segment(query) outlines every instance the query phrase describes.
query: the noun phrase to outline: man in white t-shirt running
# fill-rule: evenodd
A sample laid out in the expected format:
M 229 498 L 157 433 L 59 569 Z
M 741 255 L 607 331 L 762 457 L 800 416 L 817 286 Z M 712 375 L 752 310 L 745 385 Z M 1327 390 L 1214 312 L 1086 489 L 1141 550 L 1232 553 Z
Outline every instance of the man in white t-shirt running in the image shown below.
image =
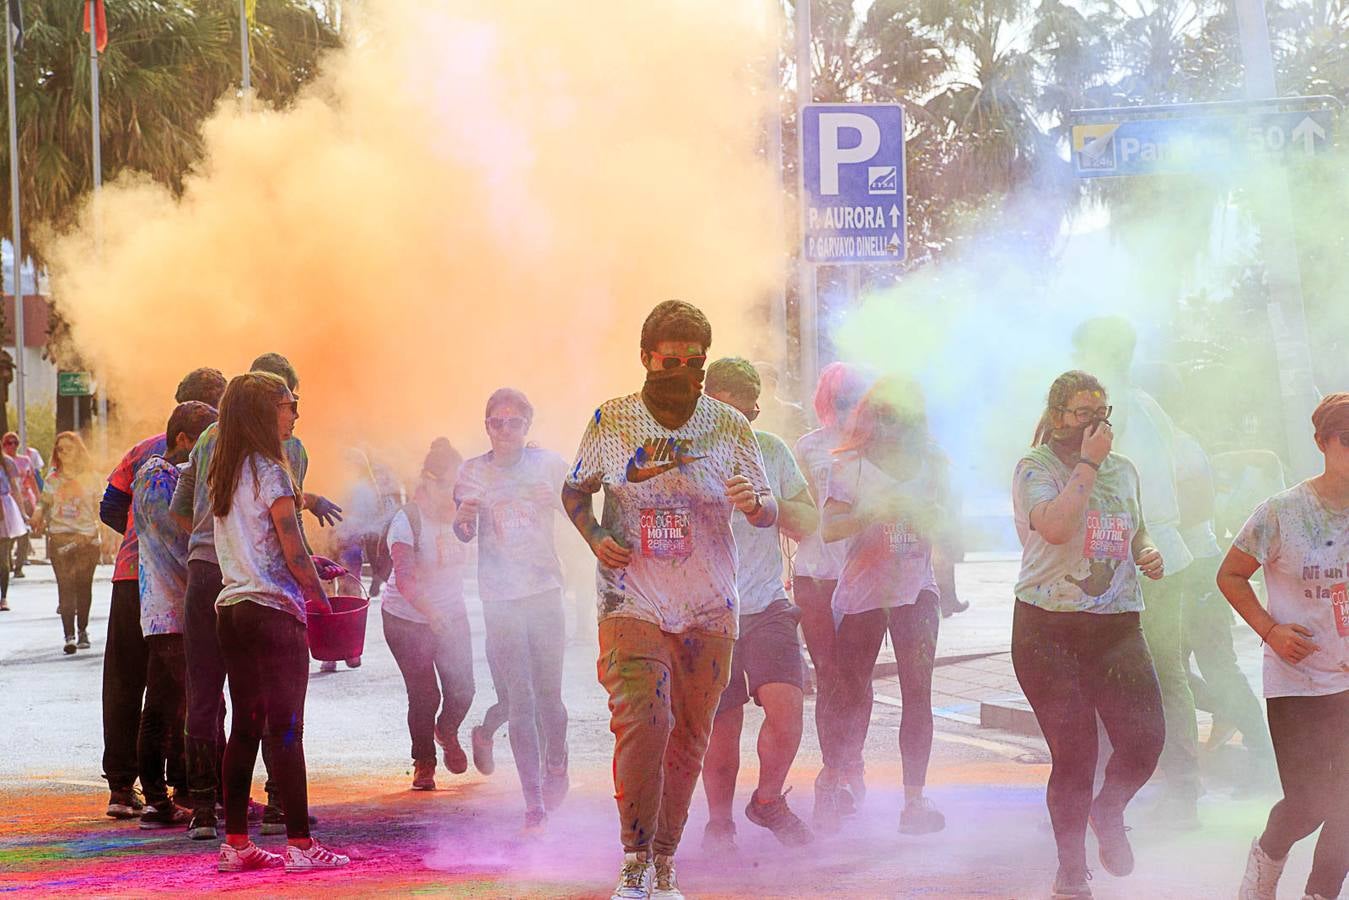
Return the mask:
M 728 681 L 738 619 L 737 554 L 730 523 L 737 510 L 755 527 L 770 528 L 777 522 L 777 504 L 768 485 L 758 444 L 743 414 L 702 394 L 703 369 L 711 341 L 711 325 L 698 308 L 678 300 L 658 304 L 642 325 L 640 358 L 647 377 L 642 391 L 603 403 L 591 418 L 561 493 L 568 515 L 598 559 L 599 678 L 608 693 L 615 744 L 614 775 L 625 856 L 614 900 L 680 899 L 673 862 L 723 689 Z M 592 494 L 605 490 L 603 522 L 595 521 Z
M 751 699 L 764 710 L 764 718 L 757 741 L 759 768 L 757 786 L 744 810 L 747 820 L 771 831 L 785 846 L 804 846 L 815 839 L 810 829 L 788 806 L 783 788 L 802 736 L 804 668 L 798 630 L 801 614 L 786 592 L 780 532 L 797 541 L 818 529 L 820 514 L 789 446 L 776 434 L 755 430 L 769 483 L 779 505 L 778 529 L 754 529 L 742 514 L 732 517 L 738 556 L 737 587 L 740 600 L 739 634 L 733 651 L 730 682 L 720 698 L 704 766 L 703 781 L 710 812 L 703 847 L 725 853 L 736 853 L 733 808 L 745 708 Z M 756 368 L 743 358 L 722 358 L 708 368 L 706 394 L 737 409 L 752 423 L 759 415 L 760 383 Z

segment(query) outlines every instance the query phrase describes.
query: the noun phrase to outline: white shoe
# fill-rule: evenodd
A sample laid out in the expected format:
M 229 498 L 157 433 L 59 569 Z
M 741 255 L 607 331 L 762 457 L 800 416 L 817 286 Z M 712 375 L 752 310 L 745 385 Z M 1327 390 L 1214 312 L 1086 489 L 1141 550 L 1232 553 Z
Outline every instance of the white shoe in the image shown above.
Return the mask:
M 1287 859 L 1274 860 L 1262 850 L 1258 838 L 1253 840 L 1247 862 L 1245 873 L 1238 894 L 1238 900 L 1276 900 L 1277 885 Z
M 624 864 L 620 872 L 619 881 L 611 896 L 611 900 L 647 900 L 651 899 L 652 873 L 652 866 L 646 854 L 629 852 L 624 854 Z
M 350 858 L 346 855 L 335 853 L 322 846 L 317 840 L 312 838 L 309 848 L 303 849 L 291 844 L 287 844 L 284 851 L 284 865 L 288 873 L 345 867 L 350 863 Z
M 265 868 L 278 868 L 284 866 L 284 860 L 280 855 L 264 850 L 251 842 L 241 849 L 227 843 L 221 843 L 217 867 L 219 872 L 239 872 Z
M 684 900 L 684 896 L 677 886 L 676 871 L 673 857 L 657 855 L 653 864 L 654 873 L 653 884 L 650 894 L 651 900 Z

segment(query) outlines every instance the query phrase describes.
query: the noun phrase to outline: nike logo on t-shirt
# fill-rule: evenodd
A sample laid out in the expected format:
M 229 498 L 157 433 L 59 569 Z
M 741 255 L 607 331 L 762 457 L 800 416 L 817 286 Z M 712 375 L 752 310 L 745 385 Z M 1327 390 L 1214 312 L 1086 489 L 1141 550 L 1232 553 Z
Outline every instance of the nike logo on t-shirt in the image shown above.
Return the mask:
M 670 438 L 649 440 L 636 450 L 627 463 L 625 474 L 627 483 L 640 483 L 704 458 L 703 456 L 690 456 L 691 441 Z

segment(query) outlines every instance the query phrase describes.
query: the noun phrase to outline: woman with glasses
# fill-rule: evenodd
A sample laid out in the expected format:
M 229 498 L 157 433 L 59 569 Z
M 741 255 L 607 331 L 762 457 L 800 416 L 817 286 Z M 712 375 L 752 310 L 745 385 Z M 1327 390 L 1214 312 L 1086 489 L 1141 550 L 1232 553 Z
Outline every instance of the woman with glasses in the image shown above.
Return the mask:
M 1097 837 L 1101 865 L 1114 876 L 1132 872 L 1133 856 L 1123 819 L 1124 808 L 1155 770 L 1166 733 L 1160 688 L 1139 618 L 1143 603 L 1138 571 L 1155 580 L 1163 576 L 1163 560 L 1148 536 L 1141 514 L 1139 478 L 1132 462 L 1111 452 L 1110 405 L 1098 379 L 1082 371 L 1069 371 L 1054 380 L 1030 450 L 1016 466 L 1012 490 L 1015 520 L 1023 551 L 1013 622 L 1012 656 L 1015 672 L 1048 744 L 1053 762 L 1046 797 L 1057 846 L 1059 867 L 1052 895 L 1057 898 L 1090 898 L 1085 842 L 1088 823 Z M 1092 796 L 1098 753 L 1098 715 L 1114 747 L 1099 794 Z
M 100 552 L 98 502 L 101 495 L 101 480 L 94 471 L 87 448 L 77 432 L 62 432 L 56 436 L 52 452 L 52 468 L 44 484 L 38 512 L 33 523 L 34 533 L 46 533 L 48 555 L 52 563 L 58 590 L 58 608 L 65 635 L 64 652 L 68 654 L 91 647 L 87 631 L 92 601 L 92 583 Z
M 872 673 L 884 637 L 889 633 L 897 662 L 903 705 L 899 742 L 905 798 L 899 830 L 909 835 L 942 831 L 946 820 L 924 794 L 934 728 L 931 704 L 931 684 L 940 616 L 938 591 L 932 565 L 932 542 L 944 528 L 948 495 L 946 465 L 927 432 L 922 399 L 917 386 L 894 378 L 882 378 L 867 391 L 853 413 L 829 474 L 821 535 L 826 542 L 847 541 L 832 603 L 835 615 L 840 616 L 836 640 L 838 682 L 830 700 L 827 718 L 837 723 L 842 733 L 840 756 L 844 761 L 860 758 L 870 718 Z
M 1291 846 L 1320 829 L 1304 894 L 1308 898 L 1337 898 L 1349 871 L 1349 679 L 1349 447 L 1349 392 L 1327 395 L 1312 414 L 1315 443 L 1324 456 L 1324 472 L 1274 496 L 1258 506 L 1237 536 L 1218 573 L 1218 586 L 1234 609 L 1259 636 L 1265 647 L 1263 677 L 1270 732 L 1284 796 L 1270 811 L 1263 834 L 1251 844 L 1240 900 L 1273 900 Z M 1269 608 L 1262 607 L 1249 580 L 1263 566 Z
M 7 459 L 7 465 L 12 463 L 18 474 L 13 493 L 26 520 L 35 514 L 40 499 L 41 483 L 40 469 L 42 459 L 33 448 L 21 454 L 19 437 L 16 432 L 8 432 L 0 440 L 0 448 Z M 25 578 L 23 567 L 27 564 L 31 551 L 30 533 L 26 527 L 13 545 L 12 560 L 12 578 Z
M 436 441 L 425 458 L 413 499 L 394 514 L 385 535 L 393 570 L 382 600 L 383 633 L 405 682 L 408 699 L 407 717 L 414 768 L 413 790 L 435 790 L 436 744 L 441 743 L 445 766 L 455 775 L 467 770 L 467 758 L 458 741 L 458 730 L 469 710 L 475 693 L 470 632 L 463 596 L 463 583 L 468 554 L 454 536 L 455 505 L 454 492 L 463 457 L 446 441 Z
M 525 443 L 535 410 L 519 390 L 500 388 L 487 400 L 485 422 L 492 450 L 465 463 L 456 492 L 458 508 L 454 531 L 462 541 L 478 540 L 478 580 L 483 609 L 488 657 L 506 695 L 510 742 L 525 801 L 525 829 L 532 832 L 545 826 L 547 813 L 560 805 L 568 790 L 567 712 L 562 700 L 563 651 L 566 638 L 562 573 L 554 543 L 555 517 L 563 511 L 559 494 L 568 468 L 560 454 Z M 480 771 L 491 771 L 492 732 L 480 727 L 473 734 L 474 763 Z

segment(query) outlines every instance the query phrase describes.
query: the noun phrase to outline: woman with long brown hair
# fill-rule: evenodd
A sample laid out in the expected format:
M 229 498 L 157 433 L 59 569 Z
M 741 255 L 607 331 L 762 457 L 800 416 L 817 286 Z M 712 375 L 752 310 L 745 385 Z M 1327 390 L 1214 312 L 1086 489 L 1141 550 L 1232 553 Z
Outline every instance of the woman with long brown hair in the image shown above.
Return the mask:
M 298 402 L 282 379 L 267 372 L 252 372 L 232 379 L 221 402 L 216 446 L 207 473 L 216 544 L 224 586 L 217 600 L 219 641 L 229 683 L 233 720 L 222 769 L 227 841 L 221 845 L 218 869 L 228 872 L 284 865 L 288 872 L 345 866 L 350 858 L 329 851 L 310 836 L 303 738 L 303 716 L 308 675 L 307 610 L 332 612 L 299 529 L 297 491 L 283 447 L 298 418 Z M 248 794 L 259 746 L 264 740 L 268 744 L 272 775 L 286 815 L 287 839 L 283 857 L 258 848 L 248 837 Z
M 92 582 L 100 554 L 98 505 L 102 490 L 102 479 L 94 472 L 87 448 L 77 432 L 62 432 L 56 436 L 52 451 L 52 467 L 43 488 L 37 513 L 32 524 L 34 533 L 46 532 L 48 552 L 57 582 L 59 613 L 63 624 L 65 640 L 64 652 L 68 654 L 91 647 L 87 632 L 92 599 Z
M 1123 821 L 1124 808 L 1154 772 L 1164 742 L 1165 728 L 1159 682 L 1139 621 L 1143 603 L 1139 572 L 1154 580 L 1163 576 L 1163 559 L 1149 538 L 1142 516 L 1138 473 L 1130 461 L 1111 452 L 1110 408 L 1101 382 L 1083 371 L 1069 371 L 1054 380 L 1030 450 L 1016 466 L 1012 489 L 1015 522 L 1024 553 L 1016 589 L 1011 652 L 1015 673 L 1049 746 L 1052 760 L 1046 799 L 1057 845 L 1059 867 L 1053 890 L 1054 898 L 1091 898 L 1085 844 L 1088 823 L 1097 837 L 1101 865 L 1114 876 L 1128 875 L 1135 864 Z M 1099 794 L 1092 796 L 1098 751 L 1098 715 L 1114 747 Z
M 842 730 L 840 757 L 844 760 L 860 758 L 870 716 L 872 671 L 885 635 L 889 633 L 898 665 L 903 707 L 899 738 L 905 797 L 899 825 L 902 833 L 921 834 L 943 830 L 946 819 L 923 794 L 934 729 L 931 705 L 931 684 L 940 616 L 938 590 L 932 565 L 932 543 L 944 526 L 948 489 L 944 458 L 932 442 L 927 429 L 922 397 L 917 386 L 896 378 L 882 378 L 871 387 L 855 409 L 829 475 L 822 529 L 825 542 L 847 541 L 832 604 L 835 615 L 841 615 L 836 640 L 838 683 L 830 698 L 820 698 L 831 707 L 829 716 Z

